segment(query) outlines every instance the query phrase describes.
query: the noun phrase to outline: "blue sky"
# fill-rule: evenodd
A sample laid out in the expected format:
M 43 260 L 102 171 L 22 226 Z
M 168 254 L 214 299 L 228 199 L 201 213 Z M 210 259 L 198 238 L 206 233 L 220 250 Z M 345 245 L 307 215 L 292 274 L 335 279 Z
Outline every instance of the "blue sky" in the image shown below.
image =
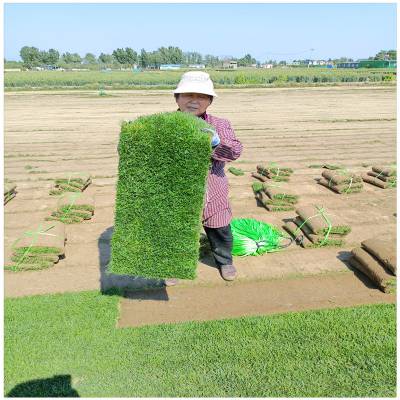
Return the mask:
M 202 54 L 241 57 L 248 53 L 261 62 L 271 59 L 288 61 L 302 58 L 325 59 L 344 56 L 359 59 L 374 55 L 380 50 L 396 49 L 396 4 L 392 3 L 292 3 L 278 3 L 274 4 L 262 3 L 245 4 L 233 3 L 190 3 L 158 4 L 96 3 L 78 4 L 44 3 L 40 4 L 6 3 L 4 7 L 4 57 L 8 60 L 20 60 L 19 51 L 24 45 L 33 46 L 43 50 L 54 48 L 61 52 L 76 52 L 83 56 L 90 51 L 97 56 L 102 52 L 109 53 L 119 47 L 130 47 L 137 51 L 143 48 L 150 52 L 162 46 L 177 46 L 184 51 L 196 51 Z

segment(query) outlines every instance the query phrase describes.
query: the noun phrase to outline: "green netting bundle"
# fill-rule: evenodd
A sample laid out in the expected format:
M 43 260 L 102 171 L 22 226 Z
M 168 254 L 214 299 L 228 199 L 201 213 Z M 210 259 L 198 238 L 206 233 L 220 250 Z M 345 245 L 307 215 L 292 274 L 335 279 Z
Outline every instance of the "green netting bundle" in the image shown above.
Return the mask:
M 291 239 L 285 234 L 272 225 L 254 219 L 246 218 L 241 219 L 233 219 L 231 222 L 231 228 L 233 236 L 233 244 L 232 255 L 236 256 L 259 255 L 269 252 L 277 251 L 288 246 L 282 243 L 283 240 L 289 240 L 289 244 L 291 243 Z
M 183 112 L 173 112 L 144 116 L 122 125 L 119 143 L 119 171 L 116 198 L 115 226 L 111 246 L 111 262 L 108 271 L 118 274 L 156 278 L 172 278 L 195 279 L 199 252 L 199 243 L 204 195 L 211 157 L 211 147 L 209 135 L 202 130 L 210 127 L 204 120 Z

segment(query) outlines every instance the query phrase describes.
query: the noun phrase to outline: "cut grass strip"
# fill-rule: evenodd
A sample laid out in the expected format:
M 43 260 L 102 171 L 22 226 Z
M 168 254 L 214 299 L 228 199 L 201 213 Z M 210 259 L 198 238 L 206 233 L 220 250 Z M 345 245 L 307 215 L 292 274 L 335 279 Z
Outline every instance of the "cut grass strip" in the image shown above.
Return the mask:
M 232 167 L 231 166 L 228 170 L 228 171 L 237 176 L 241 176 L 244 175 L 244 171 L 240 169 Z
M 195 279 L 198 260 L 202 210 L 206 179 L 209 169 L 211 150 L 209 135 L 202 130 L 210 126 L 201 119 L 182 112 L 152 114 L 122 125 L 119 146 L 119 172 L 116 201 L 115 228 L 112 239 L 112 251 L 109 271 L 116 274 L 157 278 L 171 278 Z
M 73 388 L 82 397 L 337 397 L 396 397 L 396 305 L 379 305 L 213 321 L 163 325 L 139 328 L 116 329 L 118 296 L 102 296 L 96 292 L 77 293 L 5 299 L 4 366 L 4 390 L 6 395 L 16 386 L 33 380 L 50 378 L 57 374 L 71 374 Z M 34 397 L 45 397 L 51 388 L 47 392 L 39 393 Z

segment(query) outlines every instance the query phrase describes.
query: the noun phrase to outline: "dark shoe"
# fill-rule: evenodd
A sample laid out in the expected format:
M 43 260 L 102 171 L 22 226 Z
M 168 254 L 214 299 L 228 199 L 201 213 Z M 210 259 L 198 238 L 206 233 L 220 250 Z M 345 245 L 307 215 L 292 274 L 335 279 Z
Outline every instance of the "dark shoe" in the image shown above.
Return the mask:
M 229 281 L 231 281 L 235 279 L 237 274 L 236 268 L 232 265 L 222 265 L 220 268 L 220 273 L 223 279 Z
M 168 278 L 164 280 L 164 285 L 167 286 L 174 286 L 178 284 L 179 280 L 176 278 Z

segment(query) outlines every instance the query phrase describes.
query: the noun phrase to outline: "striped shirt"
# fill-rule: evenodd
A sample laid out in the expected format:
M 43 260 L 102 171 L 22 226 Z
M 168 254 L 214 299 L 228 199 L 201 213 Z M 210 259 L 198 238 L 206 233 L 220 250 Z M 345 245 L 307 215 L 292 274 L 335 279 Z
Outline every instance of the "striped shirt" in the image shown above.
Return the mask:
M 225 163 L 238 159 L 242 151 L 242 145 L 236 137 L 232 128 L 228 120 L 216 117 L 206 113 L 201 116 L 204 120 L 215 128 L 221 140 L 219 145 L 214 148 L 212 155 L 212 165 L 207 180 L 207 186 L 204 206 L 202 220 L 204 226 L 212 228 L 217 228 L 229 225 L 232 218 L 232 213 L 228 198 L 228 180 L 224 171 Z

